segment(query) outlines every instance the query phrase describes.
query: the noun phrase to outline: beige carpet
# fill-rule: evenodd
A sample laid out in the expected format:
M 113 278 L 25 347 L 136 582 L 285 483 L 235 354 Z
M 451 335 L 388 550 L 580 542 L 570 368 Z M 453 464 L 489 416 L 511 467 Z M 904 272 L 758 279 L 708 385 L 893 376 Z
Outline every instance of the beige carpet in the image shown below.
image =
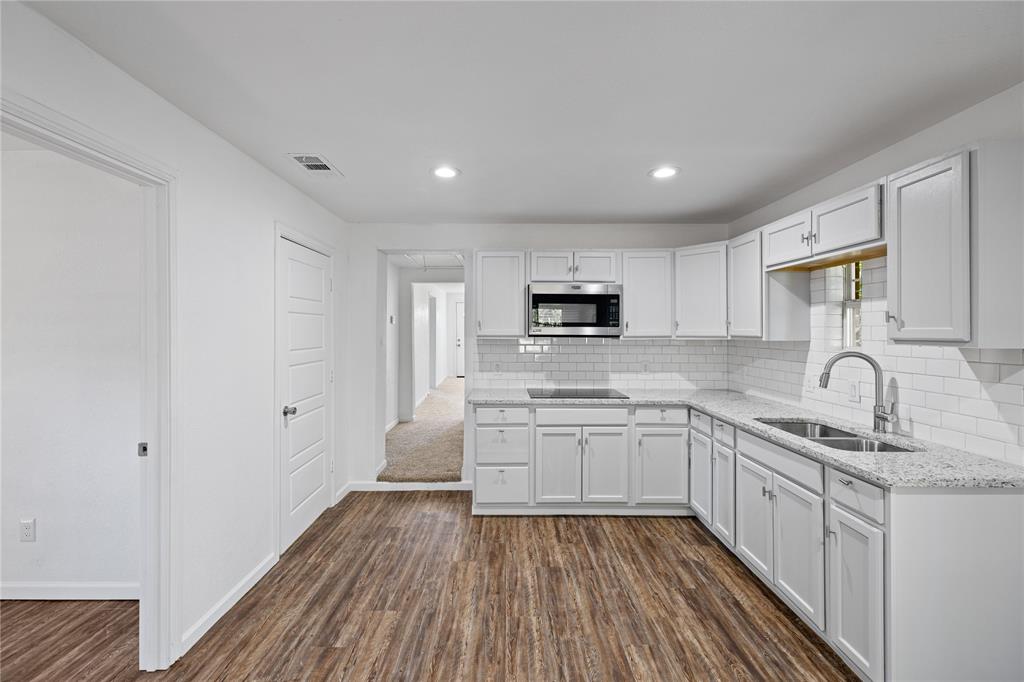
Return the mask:
M 415 413 L 415 421 L 399 423 L 386 435 L 386 466 L 378 477 L 378 481 L 401 482 L 425 482 L 460 481 L 462 477 L 464 418 L 464 379 L 451 377 L 444 380 L 438 388 L 430 391 Z

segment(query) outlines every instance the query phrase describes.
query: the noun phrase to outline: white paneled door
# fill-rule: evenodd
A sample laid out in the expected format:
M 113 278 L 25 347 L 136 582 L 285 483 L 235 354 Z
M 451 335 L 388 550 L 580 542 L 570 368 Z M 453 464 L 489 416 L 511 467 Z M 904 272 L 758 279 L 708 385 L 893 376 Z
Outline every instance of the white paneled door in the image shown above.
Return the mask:
M 328 506 L 330 498 L 329 474 L 331 453 L 330 404 L 330 305 L 331 291 L 330 259 L 326 256 L 281 237 L 278 246 L 277 279 L 277 317 L 278 417 L 281 421 L 280 438 L 280 552 L 284 551 Z
M 459 377 L 465 377 L 465 306 L 464 301 L 456 301 L 456 328 L 455 332 L 456 336 L 456 346 L 455 350 L 456 366 L 456 375 Z

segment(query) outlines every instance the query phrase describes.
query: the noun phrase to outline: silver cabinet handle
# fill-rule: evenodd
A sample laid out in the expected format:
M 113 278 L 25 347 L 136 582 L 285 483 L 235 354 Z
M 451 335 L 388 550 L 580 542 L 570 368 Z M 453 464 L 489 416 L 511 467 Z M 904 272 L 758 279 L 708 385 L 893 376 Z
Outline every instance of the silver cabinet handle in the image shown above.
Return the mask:
M 769 492 L 765 486 L 762 486 L 762 497 L 765 497 L 769 495 Z
M 853 485 L 853 481 L 848 479 L 841 478 L 837 478 L 838 482 L 845 486 L 851 486 Z
M 482 328 L 482 323 L 479 319 L 477 322 L 477 326 L 478 330 L 481 330 Z
M 838 537 L 837 533 L 828 526 L 826 526 L 826 535 L 832 536 L 838 538 Z
M 578 273 L 580 269 L 580 266 L 577 264 L 576 263 L 574 270 L 574 271 Z
M 629 323 L 628 320 L 625 324 L 625 331 L 627 331 L 628 333 L 629 327 Z
M 297 407 L 291 406 L 285 406 L 282 411 L 284 416 L 293 416 L 297 414 Z
M 805 234 L 801 234 L 801 242 L 804 243 L 810 243 L 810 239 L 809 235 L 812 234 L 809 232 Z
M 816 244 L 819 243 L 820 239 L 820 232 L 816 231 L 812 233 L 814 243 Z
M 680 324 L 678 320 L 676 320 L 674 324 L 674 327 L 676 331 L 678 331 Z
M 887 310 L 886 315 L 886 321 L 887 323 L 891 321 L 895 323 L 897 330 L 902 330 L 904 326 L 903 321 L 896 316 L 891 313 L 890 314 Z

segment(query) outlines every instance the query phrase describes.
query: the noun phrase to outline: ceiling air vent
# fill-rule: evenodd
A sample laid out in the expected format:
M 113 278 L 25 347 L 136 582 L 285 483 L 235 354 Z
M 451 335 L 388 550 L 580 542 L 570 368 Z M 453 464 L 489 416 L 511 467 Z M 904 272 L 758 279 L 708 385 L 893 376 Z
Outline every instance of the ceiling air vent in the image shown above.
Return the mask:
M 335 168 L 321 155 L 309 154 L 289 154 L 296 161 L 309 173 L 316 176 L 342 176 L 342 174 Z

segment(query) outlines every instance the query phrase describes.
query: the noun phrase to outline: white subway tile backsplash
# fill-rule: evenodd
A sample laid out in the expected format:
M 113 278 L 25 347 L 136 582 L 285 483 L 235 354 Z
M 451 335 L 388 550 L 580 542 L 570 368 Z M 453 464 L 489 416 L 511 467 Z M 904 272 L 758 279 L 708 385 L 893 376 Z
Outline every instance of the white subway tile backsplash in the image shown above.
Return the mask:
M 862 272 L 864 298 L 861 303 L 862 341 L 861 350 L 873 356 L 885 370 L 885 400 L 897 400 L 899 420 L 893 427 L 899 432 L 1024 465 L 1024 350 L 983 350 L 945 346 L 930 346 L 889 343 L 885 315 L 885 258 L 865 262 Z M 837 350 L 835 340 L 842 321 L 831 312 L 840 308 L 841 290 L 831 286 L 840 271 L 836 268 L 812 272 L 811 340 L 798 345 L 756 341 L 733 341 L 729 343 L 729 388 L 799 404 L 835 417 L 846 416 L 867 426 L 872 423 L 874 375 L 865 365 L 841 360 L 836 366 L 829 390 L 817 388 L 817 380 L 824 363 Z M 848 403 L 845 393 L 849 380 L 860 381 L 861 402 Z M 796 365 L 787 369 L 783 379 L 772 375 L 773 363 L 785 359 Z M 795 348 L 797 358 L 784 357 Z

